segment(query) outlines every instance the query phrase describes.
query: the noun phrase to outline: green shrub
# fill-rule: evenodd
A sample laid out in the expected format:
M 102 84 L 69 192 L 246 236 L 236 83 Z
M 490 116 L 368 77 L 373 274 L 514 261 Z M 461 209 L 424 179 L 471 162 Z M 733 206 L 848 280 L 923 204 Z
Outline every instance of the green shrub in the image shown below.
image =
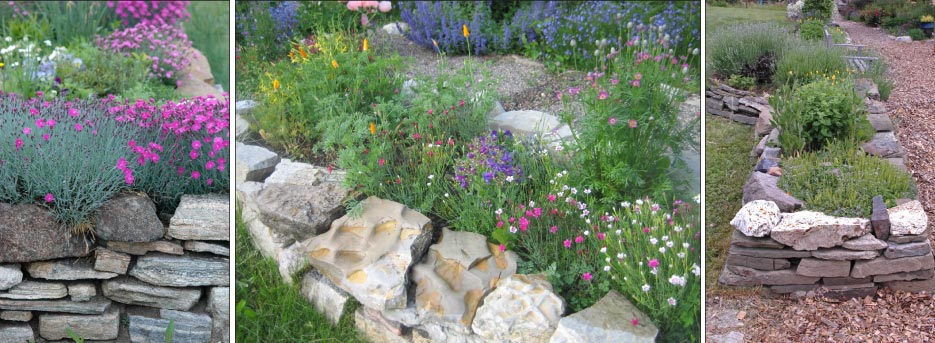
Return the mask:
M 756 24 L 747 24 L 723 27 L 714 32 L 708 40 L 706 52 L 708 69 L 718 76 L 725 77 L 736 74 L 753 77 L 753 75 L 744 75 L 744 71 L 752 66 L 756 66 L 763 56 L 772 56 L 772 61 L 781 60 L 784 52 L 792 45 L 792 36 L 776 24 L 760 23 Z M 774 66 L 769 68 L 770 72 L 774 70 Z
M 905 18 L 895 17 L 887 17 L 882 20 L 881 26 L 886 29 L 894 29 L 906 24 L 909 21 Z
M 809 83 L 794 90 L 789 87 L 783 88 L 780 95 L 771 97 L 770 102 L 777 113 L 773 123 L 780 129 L 779 143 L 787 154 L 794 154 L 804 151 L 818 151 L 831 141 L 839 140 L 851 143 L 857 138 L 858 120 L 863 117 L 865 112 L 863 102 L 854 89 L 853 82 L 849 80 L 837 80 L 830 77 Z
M 799 38 L 805 40 L 820 41 L 824 41 L 824 22 L 816 19 L 808 19 L 803 22 L 800 26 L 799 31 Z
M 848 75 L 848 65 L 843 58 L 845 51 L 839 48 L 826 48 L 823 42 L 806 42 L 802 41 L 789 48 L 778 62 L 773 80 L 775 85 L 780 86 L 788 84 L 802 84 L 833 75 L 838 78 Z
M 734 74 L 729 77 L 726 81 L 728 85 L 734 88 L 748 90 L 753 89 L 756 85 L 756 79 L 751 77 Z
M 784 161 L 784 173 L 780 181 L 780 187 L 804 202 L 806 209 L 818 211 L 837 216 L 856 216 L 869 217 L 872 211 L 871 198 L 876 195 L 882 195 L 887 207 L 895 206 L 895 199 L 912 197 L 914 193 L 910 176 L 883 159 L 867 155 L 857 147 L 841 141 L 827 146 L 824 150 L 802 154 Z
M 925 36 L 922 30 L 918 28 L 914 28 L 910 30 L 909 30 L 907 34 L 911 37 L 913 41 L 917 41 L 925 39 Z
M 802 12 L 805 18 L 812 18 L 817 19 L 823 22 L 827 22 L 831 20 L 832 12 L 834 8 L 834 0 L 805 0 Z
M 74 65 L 64 64 L 60 73 L 66 88 L 72 90 L 70 96 L 85 99 L 92 97 L 99 97 L 111 94 L 120 95 L 133 88 L 140 83 L 147 83 L 147 76 L 150 72 L 152 63 L 148 58 L 135 54 L 131 57 L 126 57 L 122 55 L 103 51 L 88 43 L 83 43 L 73 50 L 74 56 L 86 62 L 81 67 L 75 67 Z

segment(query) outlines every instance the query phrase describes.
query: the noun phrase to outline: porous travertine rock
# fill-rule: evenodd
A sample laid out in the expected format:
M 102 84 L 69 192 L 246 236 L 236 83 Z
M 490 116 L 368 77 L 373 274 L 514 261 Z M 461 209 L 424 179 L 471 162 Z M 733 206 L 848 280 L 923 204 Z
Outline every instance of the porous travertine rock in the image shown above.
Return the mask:
M 798 250 L 815 250 L 822 247 L 828 248 L 841 245 L 846 240 L 864 235 L 871 231 L 868 219 L 856 218 L 832 217 L 819 212 L 807 211 L 801 211 L 792 213 L 783 213 L 781 221 L 771 232 L 771 237 L 777 241 Z
M 730 223 L 736 229 L 747 236 L 758 237 L 769 236 L 771 229 L 778 224 L 780 219 L 780 211 L 778 207 L 774 202 L 765 200 L 755 200 L 747 203 L 740 209 Z
M 478 335 L 488 340 L 500 342 L 547 342 L 550 338 L 564 312 L 564 300 L 554 293 L 551 285 L 546 279 L 544 275 L 513 275 L 498 282 L 495 289 L 484 298 L 484 303 L 477 310 L 472 326 L 473 331 Z
M 431 240 L 433 228 L 429 218 L 398 203 L 373 197 L 361 202 L 362 210 L 358 217 L 347 215 L 333 222 L 330 230 L 303 243 L 311 264 L 331 281 L 352 295 L 366 307 L 379 310 L 405 307 L 407 303 L 406 285 L 409 267 L 423 256 Z
M 891 235 L 895 236 L 918 235 L 922 233 L 926 230 L 928 223 L 928 219 L 920 201 L 914 200 L 892 208 L 888 210 L 891 228 Z

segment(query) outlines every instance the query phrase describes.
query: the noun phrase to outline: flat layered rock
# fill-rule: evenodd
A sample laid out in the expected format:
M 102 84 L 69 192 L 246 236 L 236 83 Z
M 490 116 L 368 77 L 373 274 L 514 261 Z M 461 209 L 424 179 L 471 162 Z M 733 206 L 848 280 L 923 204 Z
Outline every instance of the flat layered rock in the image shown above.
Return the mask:
M 762 258 L 739 255 L 733 255 L 729 254 L 726 260 L 725 264 L 728 265 L 740 266 L 745 267 L 762 270 L 777 270 L 786 269 L 791 267 L 791 262 L 787 259 Z
M 106 243 L 106 247 L 116 252 L 120 252 L 135 255 L 144 255 L 150 252 L 158 252 L 175 255 L 183 255 L 184 251 L 183 247 L 177 243 L 169 241 L 159 241 L 142 243 L 138 243 L 115 241 L 109 241 Z
M 790 249 L 778 249 L 756 248 L 747 248 L 735 246 L 731 246 L 729 249 L 729 254 L 754 257 L 778 259 L 812 257 L 812 252 L 808 251 L 801 251 Z
M 321 234 L 328 230 L 332 222 L 344 215 L 345 208 L 341 201 L 347 196 L 347 190 L 339 183 L 326 182 L 313 186 L 282 184 L 269 184 L 257 193 L 256 208 L 259 220 L 279 234 L 288 236 L 297 241 L 303 241 L 314 236 Z
M 800 262 L 796 270 L 796 274 L 804 276 L 819 277 L 847 277 L 850 273 L 851 265 L 851 261 L 842 261 L 826 260 L 811 258 L 803 258 Z
M 797 250 L 815 250 L 819 248 L 828 248 L 841 245 L 848 239 L 862 236 L 870 232 L 869 220 L 861 218 L 854 218 L 832 217 L 819 212 L 807 211 L 790 213 L 783 213 L 781 221 L 771 232 L 771 238 Z
M 167 236 L 181 240 L 211 240 L 230 241 L 230 225 L 229 221 L 230 211 L 229 195 L 223 194 L 206 194 L 204 195 L 183 195 L 174 215 L 171 219 Z
M 31 281 L 25 281 L 12 288 L 5 292 L 0 292 L 0 298 L 7 299 L 33 300 L 44 299 L 58 299 L 66 297 L 68 293 L 66 285 L 61 283 L 39 282 Z
M 184 245 L 185 250 L 197 252 L 205 252 L 210 253 L 221 256 L 230 257 L 230 249 L 228 246 L 204 242 L 196 241 L 186 241 Z
M 491 119 L 490 126 L 496 129 L 509 130 L 516 135 L 520 136 L 529 134 L 543 136 L 559 126 L 561 124 L 558 118 L 552 115 L 543 112 L 531 110 L 521 110 L 519 111 L 508 111 L 500 114 Z
M 856 261 L 852 270 L 851 277 L 860 278 L 875 275 L 881 275 L 922 270 L 935 268 L 935 261 L 932 254 L 921 256 L 909 257 L 894 259 L 889 259 L 885 257 L 879 257 L 872 260 Z
M 93 244 L 85 240 L 83 236 L 73 235 L 70 230 L 59 226 L 49 212 L 36 205 L 11 205 L 0 202 L 0 248 L 0 263 L 16 263 L 41 261 L 67 257 L 80 257 L 87 256 L 94 248 Z
M 891 227 L 891 235 L 896 236 L 919 235 L 926 231 L 928 222 L 928 218 L 920 201 L 914 200 L 889 209 L 888 211 Z
M 888 248 L 887 242 L 876 238 L 873 234 L 867 234 L 856 238 L 845 241 L 842 245 L 843 248 L 851 250 L 859 250 L 863 251 L 874 250 L 880 250 Z
M 212 257 L 178 256 L 154 253 L 138 258 L 135 265 L 128 274 L 140 280 L 154 285 L 172 287 L 211 286 L 226 286 L 230 284 L 229 267 L 230 262 L 228 258 Z
M 264 182 L 265 185 L 272 185 L 276 184 L 283 185 L 310 186 L 316 186 L 323 182 L 329 181 L 329 176 L 326 168 L 318 167 L 314 165 L 306 163 L 298 162 L 288 159 L 284 159 L 276 165 L 274 171 Z
M 22 282 L 23 278 L 23 275 L 21 267 L 19 264 L 0 264 L 0 291 L 8 289 Z
M 790 212 L 795 211 L 802 207 L 803 203 L 799 200 L 791 196 L 778 187 L 778 177 L 764 173 L 757 172 L 753 172 L 743 188 L 743 196 L 742 200 L 744 204 L 756 200 L 764 200 L 774 202 L 782 212 Z
M 130 341 L 133 343 L 164 343 L 166 332 L 171 319 L 163 318 L 152 318 L 141 316 L 129 315 L 129 329 Z M 173 336 L 173 341 L 197 343 L 207 343 L 211 342 L 211 327 L 210 318 L 205 322 L 203 317 L 192 318 L 195 321 L 189 321 L 179 316 L 173 318 L 174 327 Z
M 152 201 L 145 195 L 134 193 L 123 193 L 107 201 L 99 208 L 94 217 L 94 233 L 97 238 L 107 241 L 111 240 L 131 242 L 149 242 L 161 239 L 165 234 L 165 228 L 156 213 L 156 208 Z
M 91 299 L 97 295 L 97 289 L 95 285 L 91 283 L 73 283 L 68 285 L 68 294 L 73 301 L 87 301 Z
M 846 261 L 853 260 L 866 260 L 873 259 L 881 255 L 878 250 L 852 250 L 837 248 L 823 249 L 819 249 L 812 252 L 812 256 L 819 259 L 828 260 Z
M 834 286 L 853 285 L 857 285 L 871 283 L 875 282 L 873 277 L 858 278 L 846 277 L 835 277 L 831 278 L 822 278 L 822 283 L 826 286 Z
M 863 144 L 862 145 L 862 149 L 869 155 L 885 158 L 904 157 L 905 153 L 896 138 L 895 134 L 892 132 L 877 132 L 871 140 Z
M 891 259 L 906 257 L 919 256 L 930 254 L 932 253 L 931 245 L 928 239 L 927 241 L 902 244 L 898 244 L 890 242 L 887 249 L 884 252 L 884 256 Z
M 892 121 L 887 114 L 883 113 L 869 113 L 867 117 L 868 120 L 874 129 L 878 132 L 887 132 L 894 131 L 894 126 Z
M 115 301 L 126 304 L 178 310 L 187 310 L 193 307 L 197 303 L 200 298 L 202 293 L 199 288 L 179 288 L 155 286 L 147 283 L 142 282 L 133 278 L 126 277 L 113 280 L 105 281 L 102 285 L 102 289 L 105 296 Z
M 561 319 L 556 330 L 550 339 L 550 343 L 609 342 L 632 342 L 636 343 L 647 342 L 654 342 L 658 333 L 658 329 L 652 322 L 649 317 L 640 311 L 623 296 L 615 291 L 610 291 L 606 296 L 589 308 L 568 316 Z
M 55 314 L 43 314 L 39 315 L 39 328 L 40 336 L 48 340 L 60 340 L 73 337 L 68 332 L 69 328 L 73 334 L 87 340 L 112 340 L 117 339 L 119 333 L 120 313 L 117 308 L 112 308 L 105 313 L 98 315 L 77 315 Z
M 0 310 L 27 311 L 54 312 L 58 312 L 80 314 L 102 314 L 111 305 L 111 301 L 105 298 L 99 297 L 95 297 L 90 300 L 82 302 L 78 302 L 65 300 L 22 300 L 0 299 Z
M 906 281 L 931 279 L 935 276 L 935 270 L 931 269 L 926 269 L 918 271 L 897 273 L 892 274 L 880 275 L 875 275 L 873 278 L 873 282 Z
M 214 287 L 209 292 L 206 310 L 210 313 L 212 322 L 212 342 L 218 342 L 227 343 L 231 341 L 230 336 L 230 287 Z
M 770 293 L 781 294 L 787 294 L 799 292 L 811 292 L 816 290 L 821 286 L 818 284 L 807 284 L 805 285 L 774 285 L 769 287 Z
M 890 237 L 891 231 L 891 223 L 890 223 L 888 211 L 881 195 L 877 195 L 872 198 L 872 205 L 871 224 L 875 237 L 881 240 L 886 240 Z
M 132 258 L 127 254 L 115 252 L 106 248 L 98 247 L 96 251 L 95 258 L 94 269 L 99 271 L 108 272 L 119 274 L 126 274 L 127 271 Z
M 417 342 L 417 340 L 410 340 L 402 336 L 402 329 L 398 323 L 389 322 L 377 312 L 364 308 L 359 308 L 354 313 L 354 326 L 370 343 L 402 343 Z
M 32 327 L 28 324 L 25 323 L 21 324 L 5 324 L 0 324 L 0 342 L 8 342 L 12 343 L 29 342 L 35 341 L 35 336 Z
M 6 321 L 23 322 L 29 322 L 33 317 L 32 312 L 26 311 L 0 311 L 0 320 Z
M 885 103 L 880 101 L 874 100 L 867 98 L 865 98 L 864 102 L 868 112 L 872 114 L 885 114 L 887 111 Z
M 544 275 L 513 275 L 498 282 L 496 288 L 484 298 L 484 303 L 477 310 L 472 326 L 474 333 L 490 341 L 505 342 L 548 342 L 564 312 L 565 308 L 563 299 L 554 293 L 551 285 L 546 279 Z
M 768 237 L 764 237 L 760 238 L 747 236 L 736 230 L 734 230 L 731 239 L 731 245 L 739 247 L 752 248 L 782 249 L 786 246 Z
M 812 277 L 800 275 L 791 269 L 772 271 L 764 271 L 738 266 L 726 266 L 724 270 L 719 278 L 719 282 L 725 285 L 736 286 L 744 286 L 749 287 L 761 285 L 804 285 L 817 283 L 820 279 L 819 277 Z
M 428 322 L 449 324 L 449 328 L 457 332 L 469 333 L 478 307 L 486 294 L 495 286 L 498 280 L 514 275 L 517 267 L 517 255 L 511 251 L 501 252 L 498 246 L 488 243 L 483 235 L 467 232 L 452 231 L 445 228 L 436 244 L 432 245 L 424 261 L 414 266 L 412 272 L 412 279 L 416 286 L 416 309 L 420 317 Z
M 69 259 L 67 260 L 60 260 L 30 263 L 27 269 L 30 276 L 34 278 L 38 278 L 50 280 L 72 280 L 95 279 L 110 279 L 119 275 L 111 272 L 101 272 L 94 269 L 91 261 L 87 259 L 83 259 L 73 260 Z
M 239 184 L 247 181 L 263 182 L 274 171 L 276 166 L 282 160 L 278 155 L 267 149 L 262 147 L 244 144 L 240 142 L 236 142 L 235 173 L 235 184 Z
M 301 293 L 318 311 L 326 316 L 333 324 L 337 324 L 344 313 L 347 302 L 352 296 L 337 286 L 317 271 L 313 269 L 304 275 L 301 282 Z
M 746 203 L 736 214 L 730 223 L 736 230 L 747 236 L 756 237 L 764 237 L 769 236 L 772 228 L 778 224 L 780 220 L 780 211 L 775 202 L 764 200 L 755 200 Z
M 862 298 L 870 296 L 871 297 L 876 295 L 877 288 L 874 283 L 867 283 L 865 284 L 849 285 L 827 286 L 823 286 L 823 296 L 828 298 L 839 299 Z
M 893 281 L 884 283 L 884 286 L 894 290 L 898 290 L 907 292 L 916 293 L 926 292 L 930 294 L 935 294 L 935 278 L 930 279 L 910 281 Z
M 331 281 L 352 295 L 365 306 L 377 310 L 405 308 L 408 300 L 406 292 L 407 277 L 410 266 L 420 260 L 431 242 L 433 227 L 429 218 L 398 203 L 373 197 L 369 197 L 361 203 L 362 209 L 360 216 L 345 216 L 333 222 L 329 231 L 302 243 L 312 265 Z

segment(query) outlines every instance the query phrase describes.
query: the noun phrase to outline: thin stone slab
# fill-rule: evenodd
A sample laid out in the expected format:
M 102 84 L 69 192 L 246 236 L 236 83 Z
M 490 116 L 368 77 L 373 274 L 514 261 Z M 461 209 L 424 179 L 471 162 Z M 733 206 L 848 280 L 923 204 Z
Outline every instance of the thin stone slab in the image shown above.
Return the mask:
M 869 113 L 867 117 L 868 120 L 874 129 L 878 132 L 887 132 L 894 131 L 894 126 L 892 121 L 889 116 L 884 113 Z
M 786 269 L 791 267 L 791 262 L 787 259 L 760 258 L 740 255 L 733 255 L 729 254 L 726 260 L 725 264 L 728 265 L 740 266 L 745 267 L 762 270 L 777 270 Z
M 163 318 L 152 318 L 141 316 L 129 315 L 129 333 L 131 343 L 164 343 L 166 340 L 165 335 L 171 320 Z M 207 327 L 197 326 L 188 324 L 183 321 L 175 320 L 174 324 L 173 341 L 196 343 L 209 343 L 211 340 L 211 325 L 209 320 Z M 195 325 L 201 325 L 201 322 L 196 322 Z
M 764 237 L 760 238 L 747 236 L 737 230 L 733 230 L 731 241 L 732 246 L 751 248 L 781 249 L 785 248 L 786 246 L 768 237 Z
M 72 280 L 95 279 L 110 279 L 119 275 L 111 272 L 103 272 L 94 270 L 91 261 L 87 259 L 83 259 L 73 260 L 69 259 L 67 260 L 59 260 L 43 262 L 36 262 L 30 263 L 27 269 L 30 276 L 34 278 L 38 278 L 50 280 Z
M 793 270 L 789 269 L 774 271 L 764 271 L 738 266 L 726 266 L 719 279 L 722 284 L 736 286 L 747 286 L 749 287 L 761 285 L 782 285 L 805 284 L 812 284 L 816 283 L 821 279 L 818 277 L 812 277 L 800 275 Z
M 0 323 L 0 342 L 9 343 L 15 343 L 32 342 L 36 340 L 35 335 L 31 326 L 25 323 L 21 324 L 12 324 Z
M 845 277 L 838 277 L 828 278 L 826 277 L 821 280 L 822 284 L 829 286 L 857 285 L 862 284 L 873 283 L 875 278 L 871 277 L 859 278 Z
M 246 137 L 246 136 L 249 131 L 250 123 L 239 114 L 235 114 L 235 121 L 236 125 L 235 130 L 235 138 L 239 141 Z
M 561 319 L 549 342 L 554 343 L 609 342 L 620 342 L 647 343 L 654 342 L 659 330 L 652 322 L 648 316 L 639 310 L 623 296 L 617 292 L 612 290 L 606 296 L 590 307 Z
M 235 102 L 235 112 L 240 115 L 245 115 L 251 113 L 253 109 L 259 105 L 259 102 L 252 100 L 241 100 Z
M 561 124 L 557 117 L 543 112 L 530 110 L 524 110 L 520 111 L 508 111 L 495 116 L 490 122 L 490 126 L 496 129 L 509 130 L 518 136 L 530 134 L 543 136 Z
M 824 260 L 812 258 L 803 258 L 796 269 L 796 274 L 804 276 L 819 277 L 847 277 L 850 273 L 851 265 L 851 261 L 842 261 Z
M 230 207 L 229 196 L 225 194 L 206 194 L 204 195 L 183 195 L 174 215 L 170 221 L 168 236 L 181 240 L 194 240 L 211 241 L 215 240 L 230 241 Z
M 22 282 L 23 276 L 21 265 L 17 264 L 0 264 L 0 291 L 8 289 Z
M 819 259 L 828 260 L 844 261 L 855 260 L 866 260 L 873 259 L 881 255 L 878 250 L 852 250 L 837 248 L 823 249 L 819 249 L 812 252 L 812 256 Z
M 935 276 L 935 270 L 931 269 L 926 269 L 918 271 L 897 273 L 892 274 L 880 275 L 875 275 L 873 278 L 873 282 L 906 281 L 931 279 Z
M 29 311 L 54 312 L 58 312 L 80 314 L 102 314 L 111 305 L 111 301 L 102 297 L 95 297 L 88 301 L 78 302 L 63 300 L 18 300 L 0 299 L 0 310 Z
M 73 283 L 68 285 L 68 294 L 73 301 L 87 301 L 91 299 L 97 295 L 97 289 L 95 285 L 91 283 Z
M 901 157 L 905 156 L 904 152 L 896 138 L 895 134 L 892 132 L 880 132 L 875 134 L 871 140 L 862 145 L 862 149 L 867 153 L 874 156 L 886 158 Z
M 920 256 L 932 253 L 931 245 L 928 239 L 927 241 L 902 244 L 898 244 L 890 242 L 888 243 L 888 247 L 884 252 L 884 256 L 891 259 L 916 256 Z
M 196 241 L 186 241 L 184 245 L 185 250 L 197 252 L 205 252 L 210 253 L 221 256 L 230 257 L 230 248 L 226 246 L 222 245 L 204 242 Z
M 770 293 L 781 294 L 786 294 L 798 292 L 809 292 L 817 290 L 821 286 L 818 284 L 807 284 L 805 285 L 774 285 L 769 287 Z
M 159 241 L 143 243 L 137 243 L 114 241 L 110 241 L 106 243 L 108 249 L 115 251 L 139 256 L 152 252 L 158 252 L 175 255 L 184 255 L 184 250 L 180 244 L 170 241 Z
M 920 201 L 914 200 L 889 209 L 888 211 L 891 227 L 891 235 L 895 236 L 914 235 L 918 235 L 926 231 L 928 226 L 928 218 Z
M 36 205 L 11 205 L 0 202 L 0 258 L 0 263 L 19 263 L 50 260 L 58 258 L 87 256 L 95 246 L 81 235 L 75 235 L 58 224 L 48 211 Z
M 764 237 L 769 236 L 772 228 L 778 224 L 780 219 L 780 210 L 775 202 L 764 200 L 754 200 L 747 203 L 741 208 L 730 222 L 735 229 L 747 236 L 756 237 Z
M 860 95 L 872 100 L 881 101 L 877 85 L 871 79 L 867 78 L 862 78 L 855 80 L 855 88 Z M 907 36 L 903 36 L 899 38 L 905 37 L 910 39 L 908 41 L 912 40 Z
M 870 250 L 879 250 L 886 249 L 888 245 L 885 241 L 878 239 L 872 234 L 867 234 L 857 238 L 846 241 L 842 244 L 843 248 L 851 250 L 859 250 L 863 251 Z M 871 226 L 873 223 L 871 220 Z
M 921 234 L 917 235 L 901 235 L 903 236 L 892 235 L 888 238 L 888 242 L 898 243 L 901 244 L 915 242 L 919 242 L 927 240 L 931 234 L 931 227 L 925 229 Z
M 215 286 L 226 286 L 230 284 L 229 269 L 230 260 L 226 258 L 213 257 L 178 256 L 154 253 L 138 258 L 135 265 L 128 274 L 140 280 L 154 285 L 170 287 Z
M 793 197 L 778 187 L 778 177 L 764 173 L 757 172 L 753 172 L 743 188 L 743 195 L 742 200 L 744 204 L 756 200 L 765 200 L 774 202 L 782 212 L 790 212 L 795 211 L 802 207 L 803 203 L 799 200 Z
M 316 270 L 313 269 L 303 276 L 301 284 L 301 293 L 316 309 L 327 317 L 333 324 L 337 324 L 347 308 L 345 305 L 351 296 L 322 275 Z
M 267 149 L 262 147 L 244 144 L 240 142 L 236 142 L 235 173 L 235 185 L 247 181 L 263 182 L 275 169 L 276 165 L 280 163 L 281 159 L 278 155 Z
M 0 292 L 0 298 L 9 299 L 31 300 L 48 299 L 58 299 L 66 297 L 68 293 L 66 285 L 62 283 L 41 282 L 31 281 L 25 281 L 12 288 L 5 292 Z
M 881 240 L 887 240 L 891 233 L 891 224 L 889 218 L 889 214 L 881 195 L 877 195 L 872 198 L 872 207 L 871 224 L 875 237 Z M 879 249 L 886 248 L 884 247 Z
M 735 246 L 731 246 L 729 249 L 729 254 L 747 256 L 765 258 L 773 258 L 777 259 L 810 257 L 813 253 L 809 251 L 801 251 L 790 249 L 777 249 L 755 248 L 747 248 Z
M 197 303 L 201 296 L 201 289 L 197 288 L 184 288 L 162 287 L 142 282 L 133 278 L 124 277 L 118 279 L 105 281 L 102 285 L 102 289 L 105 296 L 115 301 L 126 304 L 178 310 L 189 310 Z
M 908 257 L 895 259 L 890 259 L 883 257 L 879 257 L 873 260 L 856 261 L 852 270 L 851 276 L 857 278 L 861 278 L 874 275 L 880 275 L 915 271 L 935 268 L 935 261 L 932 254 L 928 254 L 923 256 Z
M 115 252 L 105 248 L 99 247 L 96 252 L 96 256 L 95 260 L 94 269 L 99 271 L 108 272 L 119 274 L 126 274 L 127 271 L 132 258 L 127 254 Z
M 148 242 L 162 239 L 165 233 L 165 228 L 156 213 L 156 208 L 152 201 L 147 196 L 134 193 L 123 193 L 105 202 L 97 211 L 94 217 L 94 233 L 97 238 L 105 241 Z
M 885 282 L 884 286 L 894 290 L 898 290 L 907 292 L 916 293 L 926 292 L 930 294 L 935 294 L 935 278 L 930 279 L 909 281 L 897 281 Z
M 771 232 L 771 238 L 797 250 L 815 250 L 822 247 L 827 248 L 838 246 L 848 239 L 862 236 L 870 232 L 869 219 L 857 218 L 832 217 L 819 212 L 807 211 L 802 211 L 791 213 L 783 213 L 781 221 Z
M 98 315 L 79 315 L 57 314 L 43 314 L 39 315 L 39 328 L 40 336 L 48 340 L 59 340 L 73 337 L 68 331 L 70 329 L 72 334 L 87 340 L 112 340 L 117 339 L 119 333 L 120 315 L 120 311 L 116 308 L 112 308 L 105 313 Z
M 868 112 L 872 114 L 886 114 L 887 111 L 885 103 L 880 101 L 874 100 L 865 97 L 864 102 Z
M 736 331 L 732 331 L 725 334 L 711 335 L 706 335 L 705 341 L 709 343 L 745 343 L 744 337 L 745 338 L 744 334 Z
M 275 171 L 265 180 L 264 185 L 275 185 L 315 186 L 323 182 L 335 180 L 329 180 L 329 176 L 326 168 L 318 167 L 314 165 L 306 163 L 298 162 L 288 159 L 283 159 L 280 163 L 275 166 Z
M 33 313 L 29 311 L 0 311 L 0 320 L 6 321 L 25 322 L 29 322 L 33 317 Z
M 838 299 L 863 298 L 870 296 L 875 296 L 877 289 L 874 283 L 865 283 L 867 284 L 830 286 L 824 286 L 822 290 L 823 291 L 822 295 L 827 298 Z
M 908 172 L 908 168 L 906 166 L 904 157 L 897 157 L 893 158 L 886 158 L 885 160 L 892 165 L 898 169 L 904 172 Z
M 175 323 L 176 331 L 177 331 L 173 339 L 182 342 L 210 342 L 212 325 L 211 317 L 205 314 L 172 310 L 164 309 L 160 309 L 160 316 L 162 319 L 171 320 Z
M 344 215 L 345 208 L 341 201 L 348 195 L 348 190 L 338 183 L 326 182 L 315 186 L 284 184 L 268 184 L 258 192 L 256 200 L 256 208 L 258 212 L 258 218 L 271 229 L 282 235 L 289 236 L 296 241 L 303 241 L 310 238 L 328 231 L 332 222 Z

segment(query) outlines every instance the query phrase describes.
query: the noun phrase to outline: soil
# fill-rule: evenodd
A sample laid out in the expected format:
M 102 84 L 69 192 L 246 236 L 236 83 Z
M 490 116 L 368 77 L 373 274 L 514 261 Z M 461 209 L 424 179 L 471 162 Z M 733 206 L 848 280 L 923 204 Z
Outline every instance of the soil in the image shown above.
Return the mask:
M 732 331 L 743 333 L 745 342 L 924 342 L 935 341 L 935 298 L 930 294 L 912 294 L 885 289 L 878 291 L 876 298 L 853 299 L 842 302 L 826 299 L 792 299 L 788 297 L 773 299 L 738 291 L 721 291 L 716 297 L 709 293 L 706 299 L 706 336 L 725 334 Z M 935 227 L 935 123 L 935 60 L 932 40 L 907 43 L 897 42 L 880 29 L 837 18 L 836 22 L 848 33 L 854 44 L 861 44 L 884 55 L 895 87 L 886 104 L 889 114 L 897 124 L 897 136 L 906 151 L 908 169 L 918 186 L 919 198 L 929 216 L 929 227 Z M 737 327 L 716 318 L 741 317 L 742 326 Z M 720 270 L 706 270 L 705 273 L 720 273 Z

